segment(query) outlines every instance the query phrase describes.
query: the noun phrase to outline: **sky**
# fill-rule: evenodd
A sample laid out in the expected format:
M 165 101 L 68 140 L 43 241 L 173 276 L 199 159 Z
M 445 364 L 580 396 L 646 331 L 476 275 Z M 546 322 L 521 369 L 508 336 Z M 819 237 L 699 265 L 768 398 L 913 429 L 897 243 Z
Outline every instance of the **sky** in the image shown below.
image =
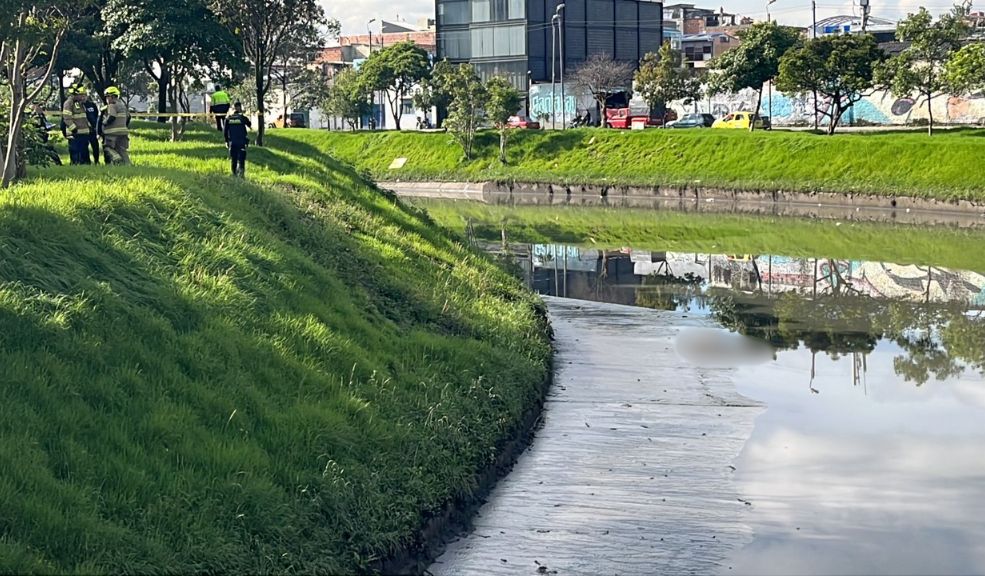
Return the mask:
M 365 33 L 367 21 L 374 18 L 395 21 L 398 17 L 412 23 L 425 16 L 433 17 L 435 0 L 328 0 L 323 2 L 328 15 L 341 21 L 343 34 Z M 871 15 L 894 20 L 898 20 L 922 5 L 935 13 L 946 11 L 952 4 L 947 0 L 871 0 Z M 806 26 L 811 23 L 811 5 L 809 0 L 777 0 L 770 7 L 771 17 L 784 24 Z M 716 8 L 723 7 L 728 11 L 762 20 L 766 18 L 766 0 L 673 0 L 692 3 L 700 7 Z M 817 0 L 817 16 L 818 20 L 835 15 L 860 13 L 856 2 L 841 0 Z M 379 22 L 372 24 L 374 33 L 379 31 Z M 976 11 L 983 6 L 975 6 Z

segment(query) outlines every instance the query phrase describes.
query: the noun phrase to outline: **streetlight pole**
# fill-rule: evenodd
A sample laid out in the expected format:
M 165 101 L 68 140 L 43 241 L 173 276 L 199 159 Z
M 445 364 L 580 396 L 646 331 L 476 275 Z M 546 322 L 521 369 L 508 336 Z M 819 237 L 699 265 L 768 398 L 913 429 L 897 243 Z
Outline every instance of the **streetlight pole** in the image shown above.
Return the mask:
M 565 8 L 565 4 L 563 2 L 556 7 L 555 18 L 557 20 L 559 43 L 560 77 L 561 89 L 561 103 L 562 125 L 562 130 L 566 129 L 566 109 L 565 96 L 564 73 L 565 64 L 564 55 L 564 38 L 563 27 L 564 23 L 563 16 L 563 12 Z
M 769 78 L 768 97 L 768 112 L 771 124 L 773 120 L 772 107 L 772 100 L 773 78 Z M 767 0 L 767 23 L 769 24 L 771 21 L 769 10 L 769 6 L 777 0 Z M 755 123 L 755 118 L 753 121 L 753 126 Z
M 369 56 L 372 56 L 373 48 L 373 40 L 371 28 L 372 23 L 376 22 L 376 18 L 372 18 L 367 23 L 367 29 L 369 40 Z M 371 126 L 374 130 L 376 125 L 375 120 L 375 110 L 373 109 L 375 102 L 374 103 L 376 96 L 375 92 L 371 92 Z
M 557 13 L 552 18 L 552 53 L 551 70 L 552 92 L 552 113 L 551 117 L 552 121 L 552 129 L 556 129 L 556 115 L 557 111 L 556 100 L 556 63 L 557 65 L 556 52 L 557 45 L 556 38 L 556 27 L 558 19 Z
M 818 100 L 816 86 L 813 91 L 813 105 L 814 109 L 813 118 L 813 126 L 815 131 L 818 130 Z M 817 38 L 817 30 L 816 7 L 816 0 L 812 0 L 812 38 L 816 40 Z

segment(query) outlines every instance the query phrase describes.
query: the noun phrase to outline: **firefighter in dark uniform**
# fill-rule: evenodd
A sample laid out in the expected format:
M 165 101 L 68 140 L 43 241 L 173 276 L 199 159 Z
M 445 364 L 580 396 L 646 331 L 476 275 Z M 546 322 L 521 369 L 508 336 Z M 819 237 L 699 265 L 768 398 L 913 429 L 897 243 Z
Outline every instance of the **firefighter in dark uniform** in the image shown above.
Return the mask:
M 250 119 L 242 113 L 242 105 L 238 101 L 233 104 L 233 114 L 227 116 L 224 129 L 224 135 L 227 147 L 230 152 L 232 172 L 233 176 L 245 177 L 245 169 L 248 143 L 248 130 L 252 127 Z
M 85 97 L 84 91 L 77 87 L 70 87 L 69 96 L 62 107 L 62 119 L 61 126 L 63 134 L 68 141 L 71 164 L 76 165 L 91 163 L 89 156 L 89 136 L 92 131 L 92 127 L 89 123 L 86 112 L 82 104 Z
M 85 100 L 82 103 L 89 124 L 93 127 L 97 126 L 98 121 L 100 114 L 99 106 L 92 101 L 91 95 L 87 91 Z M 91 148 L 93 157 L 93 163 L 99 165 L 100 149 L 99 136 L 95 130 L 91 130 L 88 137 L 89 141 L 88 144 Z

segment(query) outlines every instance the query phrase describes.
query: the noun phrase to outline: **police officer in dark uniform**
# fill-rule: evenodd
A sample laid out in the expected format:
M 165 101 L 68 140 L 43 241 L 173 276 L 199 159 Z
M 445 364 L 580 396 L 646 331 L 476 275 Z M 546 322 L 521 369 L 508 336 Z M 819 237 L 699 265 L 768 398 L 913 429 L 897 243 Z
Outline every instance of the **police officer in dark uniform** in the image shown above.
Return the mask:
M 242 113 L 242 104 L 238 101 L 233 104 L 234 113 L 226 117 L 224 132 L 226 144 L 230 152 L 232 172 L 233 176 L 245 177 L 245 168 L 247 149 L 249 143 L 248 132 L 252 125 L 250 119 Z
M 87 94 L 85 99 L 82 103 L 87 119 L 91 126 L 96 127 L 100 114 L 99 106 L 92 100 L 91 95 Z M 94 164 L 99 164 L 100 152 L 99 136 L 96 130 L 91 130 L 88 136 L 89 145 L 92 150 Z

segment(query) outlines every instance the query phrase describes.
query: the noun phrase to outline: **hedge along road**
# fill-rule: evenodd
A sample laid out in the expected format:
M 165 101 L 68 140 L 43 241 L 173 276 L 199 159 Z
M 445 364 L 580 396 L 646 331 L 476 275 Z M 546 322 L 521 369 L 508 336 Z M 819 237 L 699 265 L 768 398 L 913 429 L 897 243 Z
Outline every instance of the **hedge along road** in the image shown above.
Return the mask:
M 446 133 L 342 132 L 287 131 L 283 137 L 310 143 L 378 180 L 447 181 L 489 181 L 498 180 L 560 184 L 657 185 L 683 185 L 757 191 L 820 191 L 853 194 L 902 196 L 949 201 L 967 200 L 985 204 L 985 173 L 974 169 L 985 152 L 985 130 L 957 129 L 930 138 L 924 134 L 892 132 L 826 136 L 795 132 L 753 132 L 722 130 L 650 130 L 641 132 L 592 129 L 562 131 L 522 131 L 514 134 L 508 150 L 507 166 L 497 160 L 497 135 L 491 131 L 479 134 L 476 158 L 467 162 Z M 407 159 L 400 169 L 389 169 L 396 158 Z

